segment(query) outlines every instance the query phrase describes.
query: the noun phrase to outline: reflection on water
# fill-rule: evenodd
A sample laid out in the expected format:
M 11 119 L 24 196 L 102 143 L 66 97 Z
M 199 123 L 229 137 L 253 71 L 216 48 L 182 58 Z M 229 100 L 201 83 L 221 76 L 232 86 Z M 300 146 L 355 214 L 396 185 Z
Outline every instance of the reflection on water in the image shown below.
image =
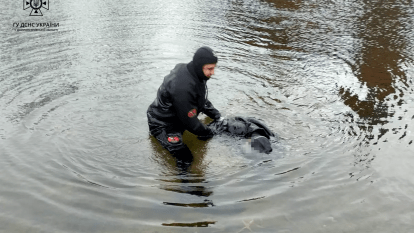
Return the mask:
M 406 27 L 407 20 L 410 16 L 407 11 L 405 5 L 395 6 L 390 2 L 381 3 L 383 4 L 366 2 L 364 13 L 359 20 L 359 44 L 358 53 L 355 59 L 355 64 L 351 66 L 354 74 L 360 81 L 362 85 L 367 85 L 367 93 L 364 100 L 359 100 L 358 96 L 354 95 L 347 90 L 341 90 L 341 93 L 344 97 L 344 102 L 354 110 L 361 117 L 373 125 L 387 123 L 387 116 L 393 116 L 392 106 L 387 106 L 390 99 L 398 100 L 397 104 L 399 105 L 403 102 L 404 90 L 407 85 L 407 79 L 405 71 L 402 65 L 409 61 L 409 54 L 405 51 L 410 51 L 410 45 L 407 36 L 410 30 Z M 403 90 L 396 91 L 396 85 L 402 85 Z
M 359 117 L 358 127 L 365 132 L 365 142 L 376 144 L 389 141 L 383 137 L 388 133 L 398 134 L 398 140 L 404 139 L 407 135 L 408 124 L 402 125 L 396 128 L 385 126 L 391 121 L 402 119 L 401 113 L 408 111 L 406 97 L 413 92 L 409 88 L 410 81 L 407 77 L 407 73 L 406 64 L 412 64 L 412 45 L 409 36 L 411 29 L 408 24 L 412 15 L 405 4 L 399 5 L 395 5 L 393 1 L 388 2 L 374 3 L 366 0 L 363 5 L 363 13 L 358 17 L 357 26 L 358 36 L 357 53 L 351 66 L 354 75 L 358 78 L 360 85 L 365 87 L 366 91 L 361 95 L 353 93 L 348 89 L 342 87 L 339 92 L 345 104 L 349 106 Z M 371 162 L 374 158 L 376 154 L 364 154 L 365 158 L 357 157 L 362 161 L 367 161 Z M 410 138 L 408 144 L 413 143 Z
M 211 222 L 207 221 L 205 222 L 188 223 L 169 223 L 171 224 L 164 223 L 161 225 L 165 226 L 180 227 L 207 227 L 212 224 L 214 224 L 217 222 Z
M 204 177 L 204 176 L 203 166 L 201 166 L 202 160 L 205 152 L 201 149 L 201 153 L 197 153 L 193 156 L 198 158 L 197 159 L 191 158 L 176 158 L 163 148 L 157 140 L 152 136 L 150 136 L 151 145 L 154 151 L 160 158 L 158 162 L 162 167 L 163 175 L 169 175 L 165 178 L 160 179 L 164 184 L 159 185 L 162 190 L 191 195 L 206 198 L 212 195 L 213 191 L 206 186 L 207 182 Z M 166 205 L 185 207 L 205 207 L 214 206 L 213 201 L 205 199 L 200 203 L 180 203 L 162 202 Z M 191 141 L 197 140 L 195 136 L 185 132 L 183 139 L 187 144 L 192 145 L 190 148 L 195 146 Z M 198 144 L 198 148 L 203 148 L 199 140 Z M 170 174 L 165 172 L 170 170 Z
M 165 1 L 146 2 L 70 1 L 52 3 L 47 15 L 30 18 L 17 2 L 2 13 L 0 68 L 0 164 L 4 167 L 0 184 L 0 231 L 11 232 L 198 232 L 408 232 L 412 227 L 413 178 L 413 79 L 414 75 L 413 32 L 414 7 L 412 1 L 367 1 L 363 0 L 315 1 L 244 0 L 240 1 Z M 216 74 L 208 83 L 210 101 L 226 116 L 251 116 L 263 120 L 278 136 L 272 140 L 273 153 L 261 154 L 246 149 L 246 140 L 223 135 L 204 142 L 188 132 L 183 137 L 194 156 L 188 162 L 174 158 L 149 134 L 145 111 L 155 97 L 157 88 L 176 63 L 189 62 L 195 50 L 203 44 L 214 48 L 219 58 Z M 60 23 L 58 32 L 18 32 L 8 27 L 16 22 L 49 22 Z M 207 124 L 209 120 L 203 116 L 202 121 Z

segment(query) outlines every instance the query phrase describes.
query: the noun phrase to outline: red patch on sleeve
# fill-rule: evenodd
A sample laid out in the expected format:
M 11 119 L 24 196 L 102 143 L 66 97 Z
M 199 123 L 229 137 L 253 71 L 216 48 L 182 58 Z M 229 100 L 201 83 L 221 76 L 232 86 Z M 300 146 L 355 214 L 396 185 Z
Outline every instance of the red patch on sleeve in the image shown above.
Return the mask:
M 177 136 L 172 136 L 168 137 L 168 142 L 173 143 L 178 143 L 180 140 L 181 139 Z
M 192 118 L 197 115 L 197 110 L 195 109 L 193 109 L 188 112 L 188 117 L 191 118 Z

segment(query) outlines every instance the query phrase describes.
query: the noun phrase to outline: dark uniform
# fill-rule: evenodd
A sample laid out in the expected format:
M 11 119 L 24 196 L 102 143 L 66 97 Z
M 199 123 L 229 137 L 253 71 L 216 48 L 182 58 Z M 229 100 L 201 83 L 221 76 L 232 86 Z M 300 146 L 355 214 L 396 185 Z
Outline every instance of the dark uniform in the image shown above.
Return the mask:
M 251 144 L 252 148 L 262 153 L 263 152 L 269 154 L 272 150 L 270 141 L 270 137 L 275 137 L 275 134 L 269 129 L 265 123 L 254 118 L 248 117 L 249 118 L 241 117 L 235 117 L 233 118 L 224 119 L 220 121 L 215 121 L 211 122 L 208 126 L 215 134 L 220 134 L 225 133 L 229 134 L 233 136 L 239 136 L 251 139 Z
M 202 47 L 195 52 L 192 62 L 185 64 L 177 64 L 173 70 L 165 78 L 158 90 L 156 99 L 149 107 L 147 111 L 147 115 L 150 133 L 160 142 L 162 146 L 172 153 L 183 150 L 188 150 L 187 146 L 182 142 L 182 133 L 186 130 L 198 136 L 202 139 L 206 139 L 213 136 L 213 132 L 197 119 L 198 115 L 202 112 L 211 118 L 218 120 L 221 116 L 218 110 L 214 108 L 210 101 L 207 98 L 207 87 L 206 83 L 208 79 L 204 74 L 202 69 L 205 64 L 213 64 L 217 63 L 217 58 L 209 47 Z

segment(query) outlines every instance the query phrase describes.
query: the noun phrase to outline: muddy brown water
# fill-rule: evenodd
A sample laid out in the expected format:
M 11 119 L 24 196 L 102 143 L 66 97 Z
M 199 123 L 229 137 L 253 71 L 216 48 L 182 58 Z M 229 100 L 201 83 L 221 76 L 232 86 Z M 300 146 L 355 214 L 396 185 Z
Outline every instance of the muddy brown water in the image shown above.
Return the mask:
M 414 161 L 413 144 L 414 8 L 413 1 L 371 1 L 363 0 L 317 1 L 252 1 L 117 1 L 49 1 L 48 9 L 40 8 L 42 16 L 30 16 L 31 8 L 23 10 L 20 2 L 6 4 L 1 14 L 0 135 L 0 163 L 2 167 L 0 182 L 0 232 L 409 232 L 413 231 Z M 205 142 L 186 132 L 184 139 L 195 156 L 188 172 L 182 172 L 176 162 L 148 133 L 145 113 L 165 75 L 178 63 L 189 62 L 195 50 L 202 45 L 212 46 L 219 58 L 216 73 L 208 83 L 210 101 L 226 116 L 251 116 L 264 120 L 277 135 L 272 141 L 273 153 L 261 154 L 251 150 L 247 140 L 222 135 Z M 60 24 L 55 31 L 26 31 L 40 23 Z M 201 116 L 202 121 L 206 123 L 210 120 Z

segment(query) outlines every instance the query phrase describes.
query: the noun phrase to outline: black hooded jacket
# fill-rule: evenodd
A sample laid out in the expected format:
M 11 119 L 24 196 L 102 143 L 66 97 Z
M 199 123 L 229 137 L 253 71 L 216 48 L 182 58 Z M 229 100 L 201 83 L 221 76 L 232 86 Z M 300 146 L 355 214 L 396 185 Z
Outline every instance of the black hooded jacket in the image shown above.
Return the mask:
M 150 130 L 151 134 L 155 136 L 161 133 L 163 129 L 187 130 L 196 135 L 203 136 L 212 135 L 212 131 L 198 120 L 197 116 L 202 112 L 213 119 L 217 119 L 221 116 L 219 112 L 211 103 L 207 98 L 207 87 L 206 83 L 208 79 L 204 74 L 202 70 L 203 65 L 208 64 L 215 64 L 217 59 L 210 48 L 206 47 L 202 47 L 194 54 L 193 61 L 187 64 L 182 63 L 176 65 L 174 69 L 167 75 L 158 90 L 156 99 L 149 107 L 147 113 Z

